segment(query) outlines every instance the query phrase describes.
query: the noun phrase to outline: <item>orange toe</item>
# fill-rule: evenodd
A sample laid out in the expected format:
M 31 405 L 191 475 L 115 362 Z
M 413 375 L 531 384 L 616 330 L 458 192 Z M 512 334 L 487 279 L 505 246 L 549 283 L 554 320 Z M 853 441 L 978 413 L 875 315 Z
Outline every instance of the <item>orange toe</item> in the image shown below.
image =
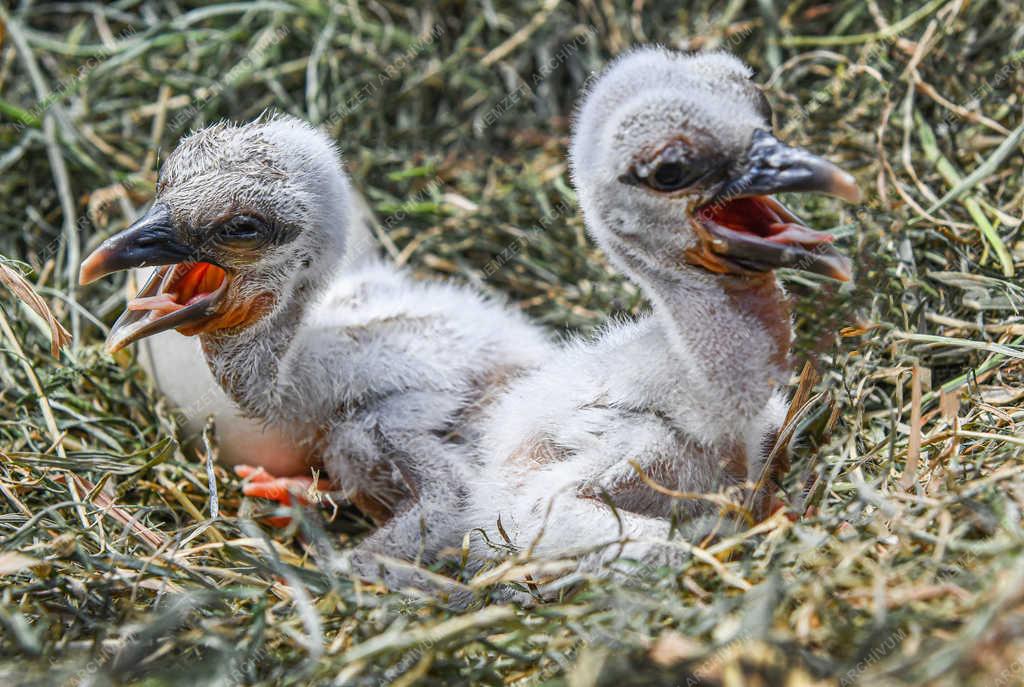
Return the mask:
M 243 494 L 250 497 L 263 498 L 277 501 L 285 505 L 291 505 L 294 501 L 304 505 L 310 505 L 310 499 L 306 496 L 314 482 L 312 477 L 307 475 L 290 477 L 276 477 L 269 473 L 264 468 L 245 465 L 239 465 L 234 468 L 236 475 L 246 480 L 243 486 Z M 316 491 L 323 492 L 330 492 L 330 482 L 325 479 L 318 479 L 315 484 Z
M 304 496 L 312 482 L 311 478 L 276 478 L 269 481 L 252 482 L 243 486 L 243 495 L 277 501 L 286 506 L 296 502 L 303 505 L 309 505 L 309 500 Z
M 263 468 L 249 465 L 238 465 L 234 467 L 235 475 L 245 480 L 241 490 L 245 496 L 275 501 L 285 506 L 296 504 L 304 506 L 311 503 L 308 493 L 314 482 L 312 476 L 275 477 Z M 291 523 L 291 518 L 286 516 L 271 516 L 263 519 L 270 527 L 283 528 Z M 315 484 L 316 491 L 330 492 L 330 481 L 320 478 Z
M 248 479 L 252 482 L 269 482 L 277 479 L 262 467 L 247 465 L 236 465 L 233 470 L 237 476 L 243 479 Z

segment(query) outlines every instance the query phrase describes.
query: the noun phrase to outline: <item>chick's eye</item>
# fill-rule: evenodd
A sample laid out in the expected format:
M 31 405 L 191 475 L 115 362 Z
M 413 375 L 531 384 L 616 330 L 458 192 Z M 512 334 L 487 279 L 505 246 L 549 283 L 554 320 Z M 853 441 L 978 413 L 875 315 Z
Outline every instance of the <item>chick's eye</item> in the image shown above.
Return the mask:
M 648 183 L 653 189 L 664 191 L 670 191 L 682 188 L 688 184 L 690 180 L 690 176 L 687 172 L 687 168 L 680 161 L 666 161 L 659 164 L 647 178 Z
M 239 215 L 232 218 L 222 225 L 220 235 L 226 241 L 234 243 L 254 243 L 260 241 L 265 233 L 266 227 L 263 221 L 258 218 L 247 215 Z

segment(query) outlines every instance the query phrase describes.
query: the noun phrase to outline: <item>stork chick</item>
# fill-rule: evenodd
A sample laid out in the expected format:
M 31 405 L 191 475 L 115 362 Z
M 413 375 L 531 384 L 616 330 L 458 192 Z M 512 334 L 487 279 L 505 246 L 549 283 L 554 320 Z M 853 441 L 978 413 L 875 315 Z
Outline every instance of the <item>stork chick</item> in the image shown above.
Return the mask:
M 811 230 L 770 194 L 785 192 L 822 192 L 854 202 L 860 197 L 852 177 L 820 158 L 773 138 L 768 104 L 745 65 L 727 54 L 687 55 L 651 48 L 634 51 L 611 65 L 586 96 L 575 119 L 570 154 L 572 176 L 588 230 L 616 266 L 638 283 L 653 305 L 652 316 L 609 327 L 597 340 L 568 346 L 540 368 L 513 384 L 488 412 L 481 449 L 485 464 L 471 492 L 470 527 L 484 526 L 488 542 L 477 541 L 477 550 L 487 557 L 509 549 L 545 554 L 587 551 L 584 562 L 605 563 L 619 555 L 651 564 L 678 562 L 679 547 L 663 544 L 676 529 L 692 539 L 709 534 L 718 520 L 721 490 L 756 480 L 785 413 L 779 387 L 787 381 L 791 323 L 787 298 L 772 271 L 787 266 L 847 281 L 850 265 L 830 244 L 831 236 Z M 650 486 L 651 479 L 672 492 L 712 495 L 707 498 L 682 498 Z
M 186 137 L 162 166 L 153 205 L 136 224 L 104 242 L 80 267 L 83 285 L 115 271 L 146 266 L 161 266 L 110 331 L 106 346 L 112 352 L 145 337 L 170 329 L 199 338 L 213 377 L 245 413 L 309 450 L 338 488 L 381 527 L 363 542 L 350 561 L 358 573 L 375 576 L 374 553 L 410 560 L 422 553 L 429 559 L 453 526 L 455 513 L 465 498 L 462 488 L 468 442 L 475 441 L 474 419 L 496 389 L 539 363 L 549 347 L 543 336 L 518 315 L 465 289 L 446 284 L 415 282 L 392 266 L 376 264 L 338 271 L 346 246 L 346 220 L 352 193 L 332 142 L 299 119 L 279 115 L 243 125 L 218 124 Z

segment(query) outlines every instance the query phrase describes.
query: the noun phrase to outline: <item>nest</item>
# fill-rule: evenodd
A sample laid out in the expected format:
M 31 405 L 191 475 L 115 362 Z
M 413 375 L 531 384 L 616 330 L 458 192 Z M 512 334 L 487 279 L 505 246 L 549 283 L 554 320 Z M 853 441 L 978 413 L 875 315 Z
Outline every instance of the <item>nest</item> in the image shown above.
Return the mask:
M 1024 673 L 1024 540 L 1019 522 L 1024 495 L 1022 287 L 1024 10 L 1013 0 L 808 3 L 698 2 L 686 11 L 669 2 L 445 2 L 419 10 L 391 0 L 364 3 L 258 1 L 250 3 L 26 3 L 0 12 L 0 399 L 0 682 L 19 685 L 554 684 L 1016 684 Z M 779 136 L 833 159 L 857 176 L 868 200 L 853 210 L 826 199 L 794 198 L 791 205 L 817 227 L 831 227 L 857 267 L 856 284 L 844 288 L 798 273 L 782 275 L 796 300 L 797 359 L 818 369 L 815 386 L 805 385 L 793 463 L 780 484 L 795 520 L 779 514 L 740 534 L 711 544 L 681 569 L 650 571 L 631 580 L 582 580 L 557 600 L 528 607 L 495 601 L 499 581 L 522 584 L 562 570 L 558 562 L 518 559 L 465 583 L 474 601 L 459 611 L 428 595 L 377 588 L 330 570 L 330 558 L 365 534 L 366 524 L 347 516 L 324 532 L 318 515 L 296 513 L 290 529 L 271 531 L 253 519 L 267 509 L 242 498 L 238 480 L 214 462 L 216 431 L 211 427 L 193 447 L 127 352 L 108 358 L 99 344 L 124 299 L 117 280 L 77 289 L 74 278 L 81 255 L 130 221 L 151 197 L 160 157 L 186 132 L 225 117 L 247 120 L 272 107 L 310 119 L 339 139 L 350 172 L 379 219 L 378 240 L 394 259 L 428 278 L 444 275 L 506 297 L 534 318 L 564 332 L 587 332 L 609 317 L 634 315 L 647 305 L 585 237 L 565 165 L 571 109 L 590 74 L 631 45 L 653 42 L 681 49 L 728 49 L 755 67 L 772 103 Z

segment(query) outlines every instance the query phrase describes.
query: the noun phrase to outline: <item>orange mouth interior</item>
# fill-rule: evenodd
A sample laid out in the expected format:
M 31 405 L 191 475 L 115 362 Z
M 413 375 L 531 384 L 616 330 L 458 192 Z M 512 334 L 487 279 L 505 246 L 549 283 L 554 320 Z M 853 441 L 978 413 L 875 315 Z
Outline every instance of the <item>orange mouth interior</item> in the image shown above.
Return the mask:
M 711 220 L 734 231 L 755 235 L 764 238 L 784 231 L 787 223 L 771 206 L 760 197 L 744 197 L 731 200 L 725 203 L 715 204 L 701 210 L 701 217 Z
M 711 222 L 731 231 L 757 237 L 773 243 L 805 247 L 813 247 L 834 240 L 830 234 L 815 231 L 807 227 L 771 196 L 751 196 L 736 198 L 723 202 L 710 204 L 699 209 L 698 216 L 700 220 Z
M 128 302 L 127 309 L 135 311 L 150 311 L 158 317 L 175 312 L 215 292 L 223 283 L 227 276 L 224 270 L 210 263 L 197 262 L 195 263 L 180 263 L 168 269 L 162 280 L 158 293 L 152 296 L 135 298 Z

